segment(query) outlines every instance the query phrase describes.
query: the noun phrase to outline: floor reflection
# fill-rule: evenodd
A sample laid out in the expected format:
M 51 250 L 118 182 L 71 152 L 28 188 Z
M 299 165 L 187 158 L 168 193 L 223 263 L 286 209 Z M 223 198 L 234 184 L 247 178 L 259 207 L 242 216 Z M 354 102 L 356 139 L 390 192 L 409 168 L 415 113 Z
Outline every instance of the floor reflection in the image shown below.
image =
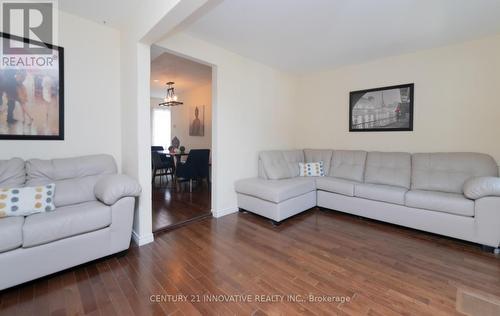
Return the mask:
M 157 232 L 161 230 L 170 228 L 175 225 L 178 225 L 191 220 L 211 214 L 211 188 L 204 180 L 193 187 L 193 192 L 189 192 L 189 188 L 187 183 L 183 183 L 176 185 L 171 180 L 166 184 L 163 178 L 163 184 L 157 183 L 153 186 L 152 218 L 153 226 L 153 232 Z

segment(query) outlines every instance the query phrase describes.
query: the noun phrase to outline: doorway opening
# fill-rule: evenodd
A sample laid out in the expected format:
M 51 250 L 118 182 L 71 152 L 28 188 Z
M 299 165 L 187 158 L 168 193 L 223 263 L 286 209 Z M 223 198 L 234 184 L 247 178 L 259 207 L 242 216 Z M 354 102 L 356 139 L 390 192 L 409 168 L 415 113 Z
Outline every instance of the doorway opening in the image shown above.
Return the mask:
M 153 233 L 170 230 L 211 216 L 211 202 L 212 188 L 211 183 L 212 121 L 212 67 L 174 54 L 154 44 L 151 48 L 151 76 L 150 80 L 151 98 L 150 102 L 151 112 L 152 221 Z

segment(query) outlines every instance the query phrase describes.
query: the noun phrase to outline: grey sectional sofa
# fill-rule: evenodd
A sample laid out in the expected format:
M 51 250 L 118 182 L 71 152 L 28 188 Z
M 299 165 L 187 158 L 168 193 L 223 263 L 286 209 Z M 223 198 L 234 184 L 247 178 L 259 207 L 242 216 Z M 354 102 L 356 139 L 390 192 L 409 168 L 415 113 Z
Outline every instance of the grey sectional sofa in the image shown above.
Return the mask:
M 235 183 L 239 208 L 264 216 L 278 223 L 291 216 L 316 206 L 353 214 L 473 242 L 496 248 L 500 245 L 500 181 L 497 163 L 489 155 L 477 153 L 420 153 L 374 152 L 339 150 L 308 150 L 270 151 L 259 153 L 258 178 L 240 180 Z M 298 162 L 317 162 L 323 160 L 326 177 L 299 177 Z
M 126 176 L 117 174 L 117 168 L 113 157 L 106 155 L 97 155 L 75 158 L 47 160 L 34 159 L 26 161 L 16 158 L 0 162 L 0 188 L 34 186 L 51 183 L 56 184 L 54 200 L 56 211 L 35 214 L 25 217 L 8 217 L 0 218 L 0 290 L 90 261 L 128 249 L 130 244 L 132 228 L 135 198 L 141 191 L 139 184 L 134 180 Z

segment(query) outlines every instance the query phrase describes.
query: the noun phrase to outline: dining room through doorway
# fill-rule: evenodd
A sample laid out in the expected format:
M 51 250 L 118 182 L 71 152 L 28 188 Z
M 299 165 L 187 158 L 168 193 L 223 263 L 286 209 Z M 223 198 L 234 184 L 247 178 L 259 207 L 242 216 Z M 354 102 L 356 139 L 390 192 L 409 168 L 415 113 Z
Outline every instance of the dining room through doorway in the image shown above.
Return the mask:
M 153 45 L 151 49 L 151 119 L 152 217 L 153 233 L 173 229 L 211 216 L 211 162 L 212 140 L 212 67 L 179 56 Z

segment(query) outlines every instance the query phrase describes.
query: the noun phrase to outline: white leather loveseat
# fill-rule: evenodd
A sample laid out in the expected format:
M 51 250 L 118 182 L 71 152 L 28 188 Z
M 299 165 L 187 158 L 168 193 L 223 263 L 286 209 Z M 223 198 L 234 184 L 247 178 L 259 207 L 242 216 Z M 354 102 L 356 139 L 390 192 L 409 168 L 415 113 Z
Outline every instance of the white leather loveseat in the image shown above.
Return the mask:
M 291 216 L 316 206 L 353 214 L 473 242 L 496 248 L 500 245 L 500 181 L 497 164 L 489 155 L 477 153 L 422 153 L 374 152 L 339 150 L 307 150 L 271 151 L 259 153 L 259 177 L 237 181 L 235 185 L 239 208 L 268 218 L 278 223 Z M 298 162 L 318 162 L 323 161 L 326 177 L 299 177 Z
M 139 184 L 133 179 L 126 176 L 117 174 L 117 167 L 113 157 L 106 155 L 96 155 L 74 158 L 46 160 L 32 159 L 27 161 L 17 158 L 0 161 L 0 189 L 17 188 L 27 186 L 38 186 L 55 183 L 54 200 L 56 210 L 24 216 L 0 217 L 0 290 L 128 249 L 130 245 L 134 210 L 135 198 L 141 191 Z

